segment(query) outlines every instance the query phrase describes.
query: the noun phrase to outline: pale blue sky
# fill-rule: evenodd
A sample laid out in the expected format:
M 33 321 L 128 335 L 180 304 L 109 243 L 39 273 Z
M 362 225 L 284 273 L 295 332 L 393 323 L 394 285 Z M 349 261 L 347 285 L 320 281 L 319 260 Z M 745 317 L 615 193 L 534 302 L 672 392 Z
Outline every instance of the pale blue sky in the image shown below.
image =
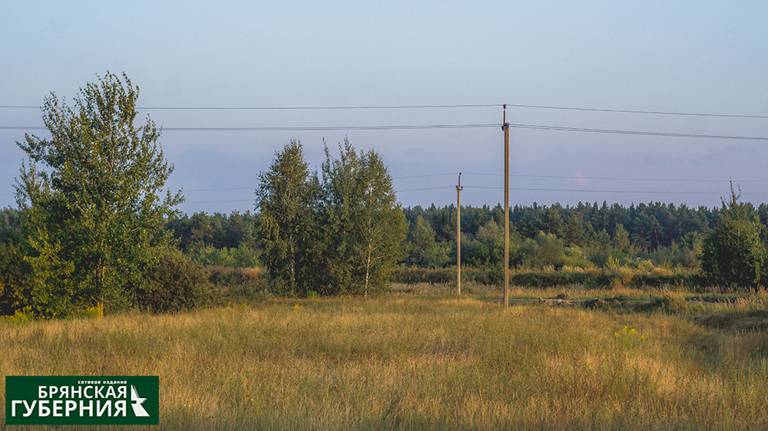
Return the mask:
M 70 98 L 79 86 L 107 70 L 126 73 L 142 87 L 142 105 L 310 105 L 500 103 L 571 105 L 660 110 L 768 114 L 768 3 L 761 1 L 487 1 L 285 2 L 205 1 L 124 3 L 72 1 L 62 2 L 3 2 L 0 6 L 0 104 L 38 104 L 49 90 Z M 502 165 L 500 129 L 431 131 L 271 132 L 166 132 L 161 139 L 176 170 L 170 184 L 184 188 L 189 202 L 181 207 L 187 211 L 249 209 L 251 202 L 200 202 L 252 199 L 251 190 L 202 191 L 209 188 L 251 187 L 279 147 L 293 137 L 301 139 L 312 167 L 320 166 L 323 138 L 333 145 L 347 135 L 356 146 L 381 151 L 394 177 L 462 171 L 485 173 L 499 172 Z M 768 143 L 721 141 L 512 130 L 512 169 L 515 174 L 543 175 L 765 180 L 741 183 L 747 199 L 768 202 Z M 499 121 L 498 109 L 444 111 L 288 112 L 150 112 L 164 126 L 341 125 L 463 123 Z M 715 194 L 642 194 L 512 191 L 512 203 L 597 201 L 622 202 L 657 200 L 713 206 L 728 183 L 622 181 L 513 177 L 512 186 L 609 190 L 623 189 L 711 192 Z M 768 136 L 768 120 L 684 118 L 511 109 L 510 121 L 585 127 L 643 129 L 682 132 Z M 23 137 L 20 131 L 0 131 L 0 205 L 12 205 L 11 185 L 23 156 L 13 143 Z M 448 189 L 398 194 L 405 205 L 453 202 L 455 191 Z M 0 110 L 0 125 L 39 124 L 39 111 Z M 397 189 L 453 185 L 454 177 L 397 179 Z M 497 203 L 502 197 L 500 190 L 466 189 L 462 201 L 468 204 Z M 501 185 L 501 177 L 466 175 L 466 185 Z

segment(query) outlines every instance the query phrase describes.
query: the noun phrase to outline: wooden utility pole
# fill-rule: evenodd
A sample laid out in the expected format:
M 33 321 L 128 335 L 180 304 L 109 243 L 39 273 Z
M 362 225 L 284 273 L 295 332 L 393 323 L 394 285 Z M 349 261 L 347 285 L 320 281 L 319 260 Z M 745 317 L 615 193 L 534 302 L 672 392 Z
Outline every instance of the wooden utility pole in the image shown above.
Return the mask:
M 506 103 L 503 106 L 503 123 L 502 128 L 504 135 L 504 265 L 504 308 L 508 308 L 509 304 L 509 262 L 510 258 L 509 254 L 510 240 L 510 221 L 509 198 L 509 162 L 510 158 L 509 137 L 509 124 L 506 118 Z
M 461 203 L 460 194 L 463 189 L 461 185 L 461 172 L 458 173 L 458 183 L 456 187 L 457 195 L 456 218 L 456 277 L 457 295 L 461 296 Z

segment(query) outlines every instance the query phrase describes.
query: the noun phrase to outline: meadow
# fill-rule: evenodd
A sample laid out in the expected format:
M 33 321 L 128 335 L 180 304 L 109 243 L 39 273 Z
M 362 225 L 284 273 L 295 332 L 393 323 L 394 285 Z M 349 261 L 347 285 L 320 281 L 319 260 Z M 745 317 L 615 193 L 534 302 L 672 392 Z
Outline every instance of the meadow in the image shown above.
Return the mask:
M 480 286 L 466 285 L 467 295 L 457 300 L 448 286 L 410 285 L 371 298 L 351 297 L 292 299 L 270 297 L 190 312 L 170 315 L 125 314 L 96 319 L 18 322 L 0 321 L 0 375 L 159 375 L 161 384 L 161 428 L 185 430 L 238 429 L 293 429 L 338 430 L 361 429 L 520 429 L 727 430 L 768 428 L 768 335 L 764 332 L 766 297 L 760 294 L 722 295 L 635 289 L 602 290 L 514 289 L 509 310 L 500 307 L 498 291 Z

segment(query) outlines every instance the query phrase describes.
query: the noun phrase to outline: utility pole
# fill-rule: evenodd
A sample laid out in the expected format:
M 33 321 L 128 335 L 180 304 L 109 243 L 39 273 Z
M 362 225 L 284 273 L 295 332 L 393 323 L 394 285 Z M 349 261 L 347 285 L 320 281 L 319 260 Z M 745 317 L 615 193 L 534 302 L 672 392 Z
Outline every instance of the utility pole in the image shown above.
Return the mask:
M 461 185 L 461 172 L 458 173 L 458 183 L 456 187 L 457 195 L 456 220 L 456 276 L 457 296 L 461 296 L 461 203 L 460 194 L 463 189 Z
M 509 304 L 509 262 L 510 258 L 509 254 L 510 240 L 510 221 L 509 198 L 509 162 L 510 158 L 509 137 L 509 124 L 506 118 L 506 104 L 503 104 L 503 121 L 502 128 L 504 135 L 504 265 L 504 308 L 508 308 Z

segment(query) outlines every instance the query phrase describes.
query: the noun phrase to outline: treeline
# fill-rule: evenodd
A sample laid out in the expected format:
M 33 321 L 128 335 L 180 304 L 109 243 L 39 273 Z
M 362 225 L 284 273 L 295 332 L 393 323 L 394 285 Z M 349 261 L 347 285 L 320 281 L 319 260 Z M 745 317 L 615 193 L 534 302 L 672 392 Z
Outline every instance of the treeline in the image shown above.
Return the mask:
M 187 255 L 200 264 L 208 266 L 220 266 L 241 268 L 258 266 L 260 245 L 258 241 L 257 222 L 258 218 L 252 212 L 224 214 L 220 213 L 209 214 L 200 212 L 192 215 L 182 214 L 174 214 L 166 224 L 166 228 L 172 232 L 179 248 Z
M 695 267 L 702 238 L 716 221 L 720 210 L 701 207 L 693 209 L 683 205 L 653 203 L 624 206 L 617 204 L 580 203 L 574 206 L 534 204 L 530 206 L 516 206 L 511 210 L 512 264 L 518 266 L 538 267 L 547 266 L 605 266 L 610 259 L 625 263 L 648 260 L 657 265 Z M 455 206 L 437 207 L 433 205 L 426 208 L 416 207 L 405 210 L 409 225 L 410 252 L 406 263 L 439 267 L 455 260 Z M 462 258 L 465 264 L 476 266 L 498 265 L 501 258 L 501 238 L 503 234 L 503 210 L 501 206 L 462 207 Z M 768 207 L 762 206 L 751 211 L 768 215 Z
M 264 267 L 270 292 L 288 295 L 368 294 L 386 289 L 394 271 L 401 280 L 412 276 L 401 268 L 417 268 L 428 277 L 440 278 L 455 261 L 454 206 L 400 208 L 386 166 L 375 151 L 357 151 L 346 141 L 335 156 L 326 147 L 326 158 L 319 172 L 310 172 L 299 143 L 293 141 L 277 153 L 269 169 L 259 175 L 253 213 L 181 215 L 176 208 L 184 195 L 166 190 L 167 181 L 173 170 L 159 144 L 159 129 L 148 117 L 143 125 L 137 122 L 138 89 L 127 77 L 108 74 L 83 88 L 70 106 L 51 94 L 43 104 L 43 121 L 51 136 L 48 140 L 29 134 L 18 145 L 27 156 L 17 180 L 18 209 L 0 210 L 0 313 L 49 318 L 134 308 L 158 312 L 188 309 L 214 300 L 224 289 L 213 285 L 236 280 L 258 280 Z M 756 288 L 768 284 L 768 206 L 743 204 L 734 189 L 720 209 L 696 208 L 657 203 L 633 205 L 518 206 L 512 210 L 511 263 L 522 282 L 545 285 L 556 278 L 566 282 L 591 274 L 598 284 L 619 279 L 623 286 L 634 282 L 691 284 L 703 280 L 716 286 Z M 494 282 L 502 270 L 503 211 L 499 206 L 462 208 L 462 262 L 477 281 Z M 246 268 L 233 273 L 228 267 Z
M 722 209 L 650 202 L 626 206 L 616 204 L 580 203 L 574 206 L 547 205 L 515 206 L 511 212 L 512 246 L 519 253 L 513 260 L 519 265 L 541 266 L 567 264 L 567 256 L 575 253 L 583 257 L 579 264 L 604 266 L 611 255 L 619 260 L 646 259 L 657 265 L 694 267 L 703 237 L 713 228 Z M 178 240 L 181 249 L 193 255 L 199 250 L 223 250 L 230 253 L 238 249 L 250 249 L 255 259 L 261 247 L 257 229 L 258 214 L 249 212 L 228 214 L 205 214 L 181 215 L 168 222 L 167 226 Z M 441 267 L 455 263 L 455 207 L 451 205 L 438 207 L 433 205 L 428 207 L 417 206 L 403 209 L 407 224 L 408 235 L 404 244 L 405 254 L 400 263 L 414 266 Z M 484 266 L 500 264 L 503 229 L 503 208 L 499 205 L 478 207 L 462 206 L 463 263 L 472 266 Z M 768 205 L 755 206 L 744 204 L 749 214 L 765 224 L 768 220 Z M 559 247 L 564 255 L 562 259 L 536 260 L 535 249 L 550 250 Z M 215 258 L 211 258 L 210 264 L 215 264 Z

